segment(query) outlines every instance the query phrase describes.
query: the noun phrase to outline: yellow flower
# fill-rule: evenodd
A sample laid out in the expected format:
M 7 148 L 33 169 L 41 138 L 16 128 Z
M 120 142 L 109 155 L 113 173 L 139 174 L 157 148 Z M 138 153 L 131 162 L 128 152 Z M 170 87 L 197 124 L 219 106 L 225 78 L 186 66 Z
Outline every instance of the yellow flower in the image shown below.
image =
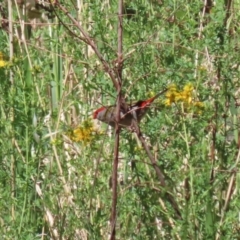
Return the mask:
M 186 84 L 183 89 L 183 91 L 177 92 L 175 95 L 175 102 L 183 102 L 185 104 L 191 104 L 193 100 L 192 97 L 192 92 L 194 88 L 193 88 L 192 84 Z
M 168 89 L 168 90 L 165 95 L 166 97 L 166 101 L 165 99 L 164 103 L 166 106 L 170 106 L 172 103 L 176 102 L 176 98 L 178 97 L 178 92 L 175 84 L 173 84 L 169 86 Z
M 194 112 L 201 113 L 201 111 L 204 107 L 204 105 L 202 102 L 196 101 L 194 100 L 193 93 L 194 88 L 192 84 L 190 83 L 189 83 L 185 85 L 182 91 L 179 91 L 176 86 L 175 84 L 170 85 L 166 94 L 166 98 L 164 102 L 165 106 L 171 106 L 172 103 L 179 103 L 179 102 L 183 103 L 184 109 L 184 111 L 189 112 L 192 108 Z
M 170 84 L 168 87 L 168 91 L 173 92 L 177 92 L 177 88 L 175 84 Z
M 62 140 L 61 140 L 58 138 L 54 138 L 51 142 L 52 145 L 58 146 L 62 144 Z
M 3 67 L 5 67 L 8 63 L 6 61 L 2 60 L 0 60 L 0 68 Z
M 190 84 L 186 84 L 184 87 L 182 92 L 180 92 L 180 97 L 179 101 L 180 100 L 186 104 L 191 104 L 193 99 L 192 98 L 192 92 L 194 88 L 193 88 L 192 84 L 188 83 Z
M 0 54 L 0 69 L 1 67 L 5 67 L 7 64 L 8 66 L 8 62 L 4 60 L 4 57 L 1 51 Z
M 147 97 L 149 97 L 150 98 L 155 96 L 157 94 L 153 91 L 151 91 L 147 93 Z
M 87 120 L 83 122 L 81 126 L 79 126 L 68 133 L 69 138 L 73 141 L 75 142 L 79 142 L 81 141 L 86 142 L 90 142 L 92 139 L 94 135 L 95 129 L 94 131 L 93 123 L 89 120 Z
M 183 90 L 185 91 L 183 92 L 189 92 L 189 93 L 193 91 L 194 88 L 191 83 L 189 83 L 185 85 Z
M 194 109 L 194 110 L 197 114 L 201 114 L 202 112 L 203 109 L 204 111 L 204 107 L 205 107 L 203 102 L 198 101 L 193 103 Z
M 204 104 L 205 103 L 201 102 L 198 101 L 194 103 L 194 106 L 200 109 L 203 109 L 204 108 Z
M 134 152 L 141 152 L 143 149 L 144 148 L 140 146 L 136 146 L 135 148 L 134 146 Z

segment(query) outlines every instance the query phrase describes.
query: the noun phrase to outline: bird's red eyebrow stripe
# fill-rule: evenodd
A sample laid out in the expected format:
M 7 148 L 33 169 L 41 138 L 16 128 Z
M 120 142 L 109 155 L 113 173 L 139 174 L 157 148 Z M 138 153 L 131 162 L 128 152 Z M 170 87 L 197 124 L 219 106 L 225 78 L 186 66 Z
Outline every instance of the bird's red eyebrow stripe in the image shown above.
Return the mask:
M 94 111 L 93 115 L 93 119 L 96 119 L 97 118 L 97 114 L 106 108 L 104 107 L 102 107 Z

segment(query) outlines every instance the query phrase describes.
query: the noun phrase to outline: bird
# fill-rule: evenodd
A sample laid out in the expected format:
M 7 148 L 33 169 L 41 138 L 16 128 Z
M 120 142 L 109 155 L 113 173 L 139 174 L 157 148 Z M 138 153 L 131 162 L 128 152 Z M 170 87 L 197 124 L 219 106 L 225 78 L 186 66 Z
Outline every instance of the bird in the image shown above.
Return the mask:
M 164 90 L 160 92 L 153 97 L 145 100 L 140 100 L 133 104 L 127 104 L 127 107 L 120 105 L 120 115 L 119 126 L 124 127 L 131 127 L 132 123 L 133 118 L 134 119 L 139 123 L 146 113 L 149 107 L 154 101 L 154 100 L 167 91 L 167 89 L 164 89 Z M 93 119 L 97 119 L 113 127 L 115 127 L 116 123 L 117 110 L 116 105 L 112 105 L 110 106 L 103 106 L 99 108 L 93 112 Z

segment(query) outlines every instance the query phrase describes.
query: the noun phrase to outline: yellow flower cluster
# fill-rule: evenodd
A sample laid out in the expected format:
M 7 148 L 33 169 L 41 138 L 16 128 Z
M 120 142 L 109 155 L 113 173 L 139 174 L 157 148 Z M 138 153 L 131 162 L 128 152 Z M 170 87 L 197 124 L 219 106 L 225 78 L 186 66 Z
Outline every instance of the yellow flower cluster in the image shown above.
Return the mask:
M 93 138 L 96 131 L 93 126 L 93 125 L 92 121 L 88 120 L 87 120 L 82 123 L 83 124 L 74 129 L 68 132 L 68 135 L 71 140 L 75 142 L 81 142 L 81 141 L 85 143 L 90 142 Z
M 4 60 L 4 57 L 2 52 L 0 52 L 0 69 L 2 67 L 6 67 L 4 66 L 8 65 L 8 62 Z
M 185 85 L 182 91 L 179 91 L 176 86 L 177 85 L 173 84 L 168 87 L 168 91 L 166 93 L 166 99 L 164 102 L 164 103 L 166 106 L 170 106 L 174 103 L 182 102 L 184 104 L 184 108 L 185 110 L 193 107 L 196 111 L 197 113 L 201 113 L 201 111 L 204 107 L 204 105 L 202 102 L 196 101 L 194 100 L 193 95 L 193 91 L 194 89 L 191 83 Z

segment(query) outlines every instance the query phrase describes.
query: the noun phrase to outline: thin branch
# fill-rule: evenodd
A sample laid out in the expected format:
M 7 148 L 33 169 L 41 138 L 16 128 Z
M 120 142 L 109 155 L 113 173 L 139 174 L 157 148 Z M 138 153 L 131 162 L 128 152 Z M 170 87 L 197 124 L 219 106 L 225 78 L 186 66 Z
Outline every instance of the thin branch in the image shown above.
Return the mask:
M 216 236 L 216 240 L 220 239 L 221 233 L 221 228 L 224 222 L 224 219 L 226 214 L 227 208 L 229 204 L 231 197 L 234 191 L 234 187 L 236 187 L 236 177 L 237 171 L 235 170 L 239 168 L 238 167 L 240 160 L 240 149 L 238 149 L 238 152 L 235 163 L 232 169 L 231 177 L 229 181 L 228 188 L 226 193 L 225 202 L 221 212 L 221 218 L 220 222 Z
M 116 109 L 117 114 L 116 119 L 115 136 L 114 153 L 114 157 L 112 175 L 112 199 L 111 218 L 111 233 L 110 240 L 115 240 L 116 231 L 116 227 L 117 207 L 117 185 L 118 171 L 119 151 L 120 130 L 120 124 L 119 126 L 120 116 L 121 96 L 120 92 L 118 95 L 118 97 Z
M 208 0 L 205 0 L 204 3 L 204 5 L 201 16 L 200 17 L 200 21 L 198 35 L 198 40 L 200 40 L 202 36 L 204 21 L 205 14 L 207 7 Z M 197 78 L 198 64 L 199 57 L 199 53 L 198 49 L 197 49 L 195 57 L 195 67 L 194 78 Z
M 93 50 L 99 59 L 102 63 L 106 72 L 108 73 L 113 83 L 113 84 L 117 91 L 118 89 L 118 83 L 116 80 L 116 78 L 112 69 L 106 61 L 98 49 L 94 41 L 93 40 L 87 33 L 75 18 L 69 13 L 67 9 L 62 6 L 61 4 L 57 3 L 57 5 L 59 8 L 59 9 L 63 11 L 66 15 L 75 25 L 79 30 L 84 37 L 86 39 L 84 39 L 81 37 L 77 36 L 74 34 L 77 38 L 91 46 Z M 118 77 L 117 78 L 118 80 Z
M 10 0 L 8 0 L 8 14 L 9 32 L 9 52 L 10 60 L 12 60 L 13 56 L 13 32 L 12 15 L 13 17 L 12 8 L 12 1 Z M 16 164 L 15 159 L 13 154 L 11 154 L 11 199 L 13 199 L 15 198 L 16 186 L 16 182 L 15 166 Z M 11 205 L 11 215 L 13 222 L 15 219 L 15 207 L 13 202 Z M 11 88 L 15 87 L 14 86 L 13 72 L 10 68 L 10 75 L 9 77 L 11 85 Z M 10 111 L 11 113 L 11 117 L 10 121 L 14 122 L 14 111 L 13 106 Z M 14 145 L 15 140 L 13 136 L 12 141 L 12 148 Z M 14 89 L 9 89 L 12 91 Z
M 169 193 L 165 180 L 166 177 L 162 170 L 159 167 L 147 144 L 145 140 L 135 119 L 134 118 L 132 122 L 138 138 L 141 142 L 147 154 L 156 173 L 158 179 L 163 190 L 163 194 L 165 195 L 167 199 L 170 203 L 175 211 L 176 215 L 179 219 L 182 219 L 180 210 L 179 209 L 178 205 L 171 193 Z
M 115 137 L 114 158 L 112 176 L 112 200 L 111 221 L 111 233 L 110 240 L 115 240 L 116 238 L 116 229 L 117 209 L 117 184 L 118 172 L 119 150 L 120 131 L 121 131 L 119 124 L 120 118 L 120 110 L 122 102 L 122 96 L 121 92 L 122 82 L 122 52 L 123 48 L 122 44 L 123 36 L 123 18 L 122 20 L 123 12 L 123 0 L 119 0 L 118 11 L 118 61 L 117 59 L 118 64 L 117 68 L 118 84 L 117 83 L 118 96 L 116 110 L 117 114 L 116 118 Z
M 123 0 L 119 0 L 118 13 L 118 62 L 118 78 L 122 83 L 122 78 L 123 60 L 123 41 Z
M 225 16 L 224 23 L 224 27 L 227 27 L 227 23 L 229 19 L 231 14 L 232 0 L 227 0 L 229 1 L 225 1 L 226 15 Z

